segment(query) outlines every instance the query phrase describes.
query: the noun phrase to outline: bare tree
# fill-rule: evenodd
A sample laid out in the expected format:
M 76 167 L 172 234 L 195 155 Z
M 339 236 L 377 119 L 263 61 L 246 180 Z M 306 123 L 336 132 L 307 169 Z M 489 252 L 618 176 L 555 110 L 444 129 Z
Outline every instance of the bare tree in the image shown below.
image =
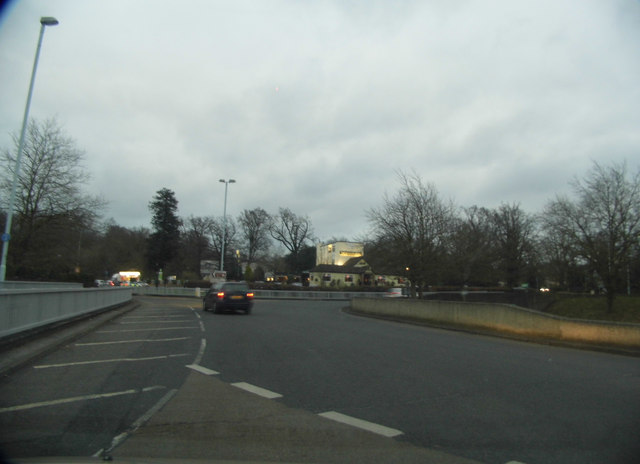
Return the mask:
M 580 253 L 576 244 L 567 234 L 556 233 L 553 229 L 546 229 L 547 219 L 544 214 L 540 214 L 538 220 L 542 228 L 541 237 L 539 247 L 547 279 L 559 288 L 564 290 L 575 289 L 579 289 L 584 290 L 587 281 L 584 268 L 585 262 L 580 256 Z
M 145 251 L 150 231 L 145 228 L 126 228 L 118 225 L 111 219 L 103 225 L 102 239 L 96 251 L 96 261 L 93 266 L 95 275 L 109 277 L 116 272 L 126 270 L 147 270 Z
M 246 251 L 248 263 L 254 263 L 260 253 L 266 253 L 270 245 L 270 241 L 268 233 L 271 219 L 268 213 L 261 208 L 256 208 L 252 210 L 244 210 L 238 218 L 238 222 L 241 228 L 241 237 Z
M 601 280 L 606 291 L 608 311 L 612 312 L 615 295 L 624 284 L 624 277 L 640 239 L 640 171 L 629 178 L 625 165 L 614 164 L 608 168 L 596 163 L 583 181 L 575 180 L 572 185 L 577 198 L 573 201 L 566 197 L 558 197 L 546 207 L 543 217 L 545 229 L 548 233 L 561 235 L 574 243 L 581 258 L 585 260 Z
M 442 202 L 434 185 L 424 184 L 417 174 L 410 176 L 399 172 L 400 189 L 394 197 L 384 196 L 384 203 L 382 207 L 368 211 L 367 216 L 374 229 L 377 241 L 395 249 L 398 270 L 403 268 L 412 284 L 412 295 L 417 285 L 419 291 L 429 283 L 436 283 L 443 260 L 446 255 L 456 209 L 451 202 Z
M 492 212 L 495 245 L 504 278 L 508 287 L 514 287 L 526 279 L 525 270 L 532 264 L 535 251 L 535 223 L 532 217 L 523 211 L 518 204 L 502 204 L 498 209 Z
M 215 255 L 221 258 L 222 252 L 222 246 L 223 238 L 224 236 L 225 263 L 227 264 L 233 261 L 227 260 L 227 255 L 234 252 L 236 245 L 235 239 L 236 235 L 236 227 L 235 222 L 232 217 L 227 216 L 226 221 L 226 232 L 223 233 L 225 221 L 223 217 L 215 218 L 217 219 L 211 218 L 209 225 L 209 236 L 211 240 L 211 244 Z
M 274 216 L 269 229 L 270 234 L 272 238 L 281 243 L 291 254 L 293 263 L 294 271 L 299 272 L 298 259 L 301 251 L 307 241 L 312 239 L 313 234 L 311 220 L 307 217 L 297 215 L 287 208 L 280 208 L 278 214 Z
M 491 210 L 481 207 L 473 206 L 464 209 L 464 217 L 458 220 L 453 235 L 453 245 L 450 252 L 453 268 L 453 279 L 463 284 L 495 284 L 496 277 L 495 266 L 496 259 L 494 241 L 494 230 Z
M 50 119 L 43 122 L 31 121 L 27 130 L 16 193 L 15 216 L 12 233 L 14 239 L 9 258 L 15 266 L 16 256 L 20 256 L 20 266 L 24 269 L 23 277 L 44 277 L 44 272 L 50 279 L 77 265 L 62 261 L 71 254 L 67 249 L 71 243 L 78 249 L 82 231 L 94 226 L 99 214 L 105 203 L 102 199 L 84 194 L 81 187 L 90 177 L 82 165 L 84 152 L 77 147 L 73 139 L 65 135 L 55 119 Z M 15 170 L 18 135 L 13 135 L 15 150 L 4 150 L 1 162 L 0 187 L 7 194 L 3 197 L 8 199 Z M 47 269 L 41 269 L 44 262 Z
M 184 261 L 183 269 L 192 272 L 198 276 L 200 272 L 200 265 L 202 260 L 207 258 L 211 251 L 209 235 L 212 225 L 213 219 L 209 217 L 198 217 L 190 216 L 187 220 L 183 222 L 183 229 L 181 234 L 182 246 L 182 253 Z

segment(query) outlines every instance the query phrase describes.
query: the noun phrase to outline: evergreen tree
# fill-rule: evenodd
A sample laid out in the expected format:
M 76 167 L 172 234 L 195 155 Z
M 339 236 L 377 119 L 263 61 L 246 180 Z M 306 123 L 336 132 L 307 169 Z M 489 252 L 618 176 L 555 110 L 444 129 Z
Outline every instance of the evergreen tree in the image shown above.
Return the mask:
M 149 208 L 153 214 L 152 221 L 152 225 L 153 231 L 150 236 L 148 241 L 147 256 L 150 267 L 156 271 L 161 269 L 167 271 L 167 265 L 178 255 L 181 221 L 177 215 L 177 210 L 178 202 L 173 191 L 167 188 L 163 188 L 157 192 L 153 199 L 149 204 Z

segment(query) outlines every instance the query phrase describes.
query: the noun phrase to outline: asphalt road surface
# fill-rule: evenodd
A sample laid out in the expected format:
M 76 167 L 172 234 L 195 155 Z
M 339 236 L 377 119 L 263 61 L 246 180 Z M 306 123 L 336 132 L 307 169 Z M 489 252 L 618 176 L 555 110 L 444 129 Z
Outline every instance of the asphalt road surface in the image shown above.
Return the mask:
M 394 440 L 487 463 L 640 463 L 640 359 L 632 357 L 554 347 L 388 322 L 344 314 L 344 302 L 257 300 L 252 315 L 203 313 L 197 299 L 145 298 L 139 308 L 0 380 L 0 448 L 14 457 L 68 455 L 91 456 L 119 445 L 139 425 L 172 400 L 189 375 L 195 371 L 211 375 L 229 385 L 266 396 L 284 406 L 360 426 L 370 427 Z

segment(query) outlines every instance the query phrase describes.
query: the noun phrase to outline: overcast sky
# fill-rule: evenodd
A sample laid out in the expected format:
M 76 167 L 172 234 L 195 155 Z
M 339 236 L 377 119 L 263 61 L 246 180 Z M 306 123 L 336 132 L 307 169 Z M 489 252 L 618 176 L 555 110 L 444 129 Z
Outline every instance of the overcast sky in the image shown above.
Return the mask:
M 3 7 L 0 28 L 0 148 L 12 146 L 9 134 L 20 130 L 42 15 L 57 17 L 59 26 L 46 28 L 30 115 L 39 119 L 55 117 L 86 155 L 85 164 L 91 176 L 85 191 L 105 197 L 110 202 L 104 216 L 125 227 L 150 227 L 149 201 L 161 187 L 175 191 L 180 216 L 223 216 L 224 186 L 217 179 L 237 179 L 229 188 L 227 213 L 235 218 L 244 209 L 260 207 L 275 214 L 280 206 L 310 217 L 318 239 L 326 241 L 333 236 L 354 239 L 367 232 L 366 209 L 380 206 L 384 192 L 392 194 L 399 188 L 395 171 L 415 172 L 460 206 L 498 207 L 501 203 L 519 203 L 526 212 L 537 213 L 557 194 L 570 193 L 568 182 L 584 175 L 594 163 L 626 162 L 631 173 L 640 167 L 640 2 L 636 0 L 506 0 L 306 1 L 18 0 Z

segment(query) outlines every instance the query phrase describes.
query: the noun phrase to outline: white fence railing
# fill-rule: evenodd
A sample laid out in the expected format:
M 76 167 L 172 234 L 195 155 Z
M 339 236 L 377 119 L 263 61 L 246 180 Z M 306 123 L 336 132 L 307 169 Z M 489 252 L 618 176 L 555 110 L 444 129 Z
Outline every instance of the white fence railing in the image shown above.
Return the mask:
M 122 287 L 124 288 L 94 288 L 84 289 L 80 288 L 58 289 L 8 289 L 0 292 L 0 339 L 22 332 L 66 320 L 128 302 L 132 299 L 132 288 Z
M 376 298 L 384 296 L 384 292 L 358 292 L 336 291 L 318 291 L 296 290 L 253 290 L 256 299 L 297 299 L 320 300 L 342 300 L 347 301 L 353 298 L 362 297 Z M 133 293 L 138 295 L 161 296 L 175 296 L 194 297 L 199 298 L 203 296 L 207 289 L 203 288 L 188 288 L 165 286 L 156 287 L 152 286 L 146 287 L 133 287 Z
M 53 282 L 18 281 L 2 281 L 0 284 L 0 292 L 9 291 L 22 291 L 36 289 L 40 290 L 47 289 L 51 290 L 56 289 L 80 289 L 84 287 L 81 283 Z

